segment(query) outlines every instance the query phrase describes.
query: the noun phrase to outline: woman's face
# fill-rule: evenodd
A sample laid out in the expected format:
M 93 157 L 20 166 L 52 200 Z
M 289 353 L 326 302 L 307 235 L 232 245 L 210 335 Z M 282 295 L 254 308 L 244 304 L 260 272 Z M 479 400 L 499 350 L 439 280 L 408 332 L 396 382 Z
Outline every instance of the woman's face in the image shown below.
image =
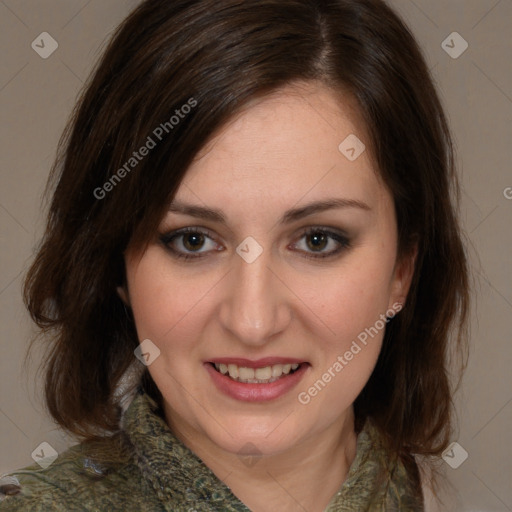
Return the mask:
M 366 144 L 364 127 L 348 99 L 341 104 L 328 88 L 312 83 L 286 88 L 252 104 L 216 135 L 191 165 L 169 211 L 162 220 L 158 234 L 145 252 L 127 251 L 127 298 L 133 311 L 140 341 L 148 339 L 161 351 L 150 347 L 150 373 L 164 397 L 167 420 L 179 437 L 202 441 L 234 454 L 251 442 L 263 454 L 278 454 L 346 422 L 353 403 L 370 376 L 380 352 L 387 316 L 397 313 L 406 296 L 412 272 L 411 258 L 397 264 L 397 230 L 392 197 L 373 169 L 367 152 L 354 137 Z M 258 379 L 248 384 L 235 379 Z

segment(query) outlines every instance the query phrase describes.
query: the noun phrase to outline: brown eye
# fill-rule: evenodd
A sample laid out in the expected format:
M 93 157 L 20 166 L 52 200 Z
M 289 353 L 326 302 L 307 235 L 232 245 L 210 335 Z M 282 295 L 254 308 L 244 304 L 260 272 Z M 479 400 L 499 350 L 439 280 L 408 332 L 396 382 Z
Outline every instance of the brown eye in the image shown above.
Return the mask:
M 313 251 L 322 250 L 327 246 L 329 239 L 325 234 L 321 232 L 317 232 L 306 236 L 308 241 L 307 244 L 309 248 L 313 250 Z
M 204 231 L 198 228 L 186 228 L 166 234 L 160 234 L 160 242 L 170 251 L 172 255 L 178 258 L 189 259 L 205 257 L 209 252 L 222 250 L 222 247 L 215 243 L 213 236 L 208 231 Z
M 199 233 L 188 233 L 183 236 L 183 245 L 185 249 L 190 251 L 194 251 L 201 248 L 204 243 L 205 238 L 203 234 Z
M 307 258 L 314 259 L 333 257 L 345 249 L 351 248 L 349 238 L 341 233 L 333 232 L 325 228 L 312 228 L 303 232 L 299 242 L 294 245 L 300 252 L 304 253 L 303 256 Z M 324 250 L 329 247 L 331 250 Z M 305 239 L 305 243 L 301 242 Z

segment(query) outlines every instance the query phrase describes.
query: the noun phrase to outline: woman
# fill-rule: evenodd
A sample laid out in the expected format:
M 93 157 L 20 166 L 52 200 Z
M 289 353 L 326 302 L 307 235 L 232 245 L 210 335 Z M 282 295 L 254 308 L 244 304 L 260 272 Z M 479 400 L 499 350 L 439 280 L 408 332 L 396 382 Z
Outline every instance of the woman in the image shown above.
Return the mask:
M 449 443 L 452 429 L 448 353 L 465 349 L 468 303 L 467 265 L 456 213 L 458 189 L 447 122 L 420 50 L 402 20 L 381 0 L 248 0 L 146 0 L 119 27 L 84 92 L 61 145 L 62 153 L 53 170 L 53 196 L 45 238 L 26 280 L 25 301 L 34 321 L 53 337 L 46 362 L 46 401 L 55 421 L 82 440 L 46 468 L 32 467 L 12 473 L 0 510 L 335 511 L 424 511 L 426 480 L 419 459 L 440 455 Z

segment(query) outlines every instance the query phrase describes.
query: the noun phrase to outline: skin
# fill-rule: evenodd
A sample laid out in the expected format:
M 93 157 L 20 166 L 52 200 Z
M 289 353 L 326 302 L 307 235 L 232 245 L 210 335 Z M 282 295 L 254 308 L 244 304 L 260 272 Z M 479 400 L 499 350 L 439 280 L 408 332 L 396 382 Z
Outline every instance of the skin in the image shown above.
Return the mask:
M 397 229 L 392 196 L 376 173 L 367 149 L 352 163 L 337 148 L 350 133 L 367 142 L 367 133 L 352 99 L 338 96 L 319 82 L 291 84 L 266 97 L 255 100 L 219 132 L 192 162 L 174 200 L 221 210 L 227 219 L 227 225 L 170 211 L 163 219 L 158 232 L 166 234 L 187 226 L 210 231 L 201 243 L 187 235 L 177 238 L 169 245 L 186 254 L 202 253 L 201 259 L 180 260 L 156 237 L 144 252 L 130 247 L 126 253 L 127 288 L 119 292 L 133 310 L 140 341 L 149 338 L 162 351 L 148 369 L 164 397 L 166 419 L 172 431 L 252 510 L 323 511 L 343 482 L 357 451 L 352 404 L 370 377 L 380 352 L 384 328 L 305 406 L 298 401 L 298 392 L 307 391 L 350 347 L 353 340 L 397 303 L 404 304 L 413 274 L 415 254 L 397 260 Z M 247 403 L 226 396 L 216 389 L 202 362 L 228 356 L 256 359 L 269 356 L 296 357 L 311 364 L 297 388 L 270 402 Z M 278 222 L 286 210 L 329 198 L 346 198 L 364 202 L 370 209 L 351 207 L 326 210 L 285 225 Z M 305 256 L 335 251 L 340 246 L 332 237 L 315 247 L 313 237 L 302 234 L 308 227 L 347 233 L 350 245 L 331 257 L 314 260 Z M 235 250 L 248 235 L 254 238 L 264 250 L 254 262 L 246 263 Z M 247 443 L 254 445 L 259 458 L 251 465 L 237 453 Z

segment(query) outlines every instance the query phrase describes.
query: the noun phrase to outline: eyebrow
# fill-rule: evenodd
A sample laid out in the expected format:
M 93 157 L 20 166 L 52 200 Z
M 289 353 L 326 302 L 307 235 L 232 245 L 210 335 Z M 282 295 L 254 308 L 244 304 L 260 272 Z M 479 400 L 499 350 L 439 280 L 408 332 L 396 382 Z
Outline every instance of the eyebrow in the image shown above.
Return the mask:
M 312 202 L 300 207 L 286 211 L 279 221 L 282 224 L 288 224 L 314 214 L 332 209 L 349 208 L 358 208 L 365 211 L 371 211 L 371 207 L 359 200 L 342 198 L 332 198 L 323 200 Z M 170 206 L 168 211 L 171 212 L 181 213 L 190 216 L 226 224 L 226 219 L 221 210 L 183 203 L 178 201 L 173 201 Z

